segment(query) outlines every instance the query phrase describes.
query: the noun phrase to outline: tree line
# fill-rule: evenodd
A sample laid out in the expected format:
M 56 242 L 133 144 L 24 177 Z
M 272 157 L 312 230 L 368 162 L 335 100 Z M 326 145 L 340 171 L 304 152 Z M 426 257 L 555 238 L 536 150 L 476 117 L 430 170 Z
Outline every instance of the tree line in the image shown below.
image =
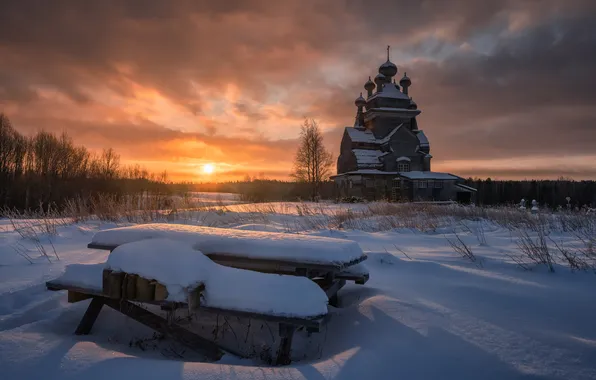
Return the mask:
M 526 205 L 529 205 L 532 200 L 536 200 L 540 205 L 555 209 L 559 207 L 567 207 L 567 204 L 574 208 L 580 208 L 585 205 L 593 208 L 596 207 L 596 181 L 591 180 L 575 181 L 570 179 L 562 178 L 555 180 L 528 180 L 514 181 L 510 180 L 474 179 L 470 178 L 465 183 L 477 189 L 476 199 L 476 203 L 482 205 L 519 204 L 522 198 L 526 200 Z
M 61 208 L 68 199 L 81 199 L 88 201 L 99 194 L 109 194 L 117 197 L 129 194 L 137 194 L 146 192 L 165 193 L 169 191 L 167 184 L 167 172 L 155 175 L 139 165 L 125 166 L 120 163 L 120 156 L 111 148 L 105 149 L 100 153 L 94 153 L 83 146 L 76 146 L 67 133 L 57 134 L 44 131 L 38 132 L 32 136 L 25 136 L 16 130 L 6 115 L 0 113 L 0 208 L 13 208 L 21 210 L 54 207 Z

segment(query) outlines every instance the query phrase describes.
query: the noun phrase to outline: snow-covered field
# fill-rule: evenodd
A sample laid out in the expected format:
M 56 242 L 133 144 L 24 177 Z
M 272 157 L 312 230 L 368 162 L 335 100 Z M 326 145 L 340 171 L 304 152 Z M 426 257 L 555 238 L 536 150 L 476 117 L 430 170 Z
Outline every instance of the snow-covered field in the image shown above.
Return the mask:
M 257 361 L 226 355 L 217 363 L 207 363 L 189 352 L 182 352 L 173 342 L 154 340 L 152 331 L 107 308 L 103 310 L 89 336 L 75 336 L 73 332 L 89 302 L 67 304 L 66 293 L 45 291 L 44 283 L 61 275 L 68 264 L 105 262 L 108 252 L 87 249 L 86 245 L 96 231 L 125 225 L 92 220 L 77 224 L 61 222 L 50 235 L 44 221 L 22 223 L 16 226 L 40 225 L 38 233 L 18 233 L 8 219 L 0 220 L 0 378 L 5 379 L 201 379 L 479 379 L 595 379 L 596 374 L 596 275 L 590 271 L 573 272 L 561 262 L 555 262 L 553 274 L 543 265 L 524 271 L 511 258 L 520 256 L 520 236 L 518 232 L 487 220 L 421 219 L 422 230 L 402 227 L 414 223 L 409 219 L 388 220 L 384 215 L 359 219 L 352 217 L 367 207 L 363 205 L 334 206 L 318 211 L 319 205 L 297 204 L 234 205 L 220 211 L 210 211 L 176 222 L 251 230 L 299 233 L 353 240 L 367 253 L 371 279 L 364 285 L 349 284 L 340 291 L 341 308 L 330 308 L 331 320 L 319 336 L 323 343 L 315 358 L 296 362 L 286 367 L 272 367 Z M 549 243 L 567 247 L 582 247 L 582 237 L 564 228 L 548 230 Z M 457 242 L 458 237 L 472 250 L 478 260 L 474 263 L 455 252 L 449 242 Z M 536 237 L 537 232 L 527 229 L 529 236 Z M 40 243 L 48 257 L 40 255 Z

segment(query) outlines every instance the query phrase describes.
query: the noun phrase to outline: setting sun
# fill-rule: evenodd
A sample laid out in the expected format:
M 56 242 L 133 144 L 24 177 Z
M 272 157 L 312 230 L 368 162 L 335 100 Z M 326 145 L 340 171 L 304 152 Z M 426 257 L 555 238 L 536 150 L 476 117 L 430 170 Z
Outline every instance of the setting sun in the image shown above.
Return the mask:
M 204 164 L 202 168 L 202 172 L 205 174 L 212 174 L 214 171 L 214 165 L 212 164 Z

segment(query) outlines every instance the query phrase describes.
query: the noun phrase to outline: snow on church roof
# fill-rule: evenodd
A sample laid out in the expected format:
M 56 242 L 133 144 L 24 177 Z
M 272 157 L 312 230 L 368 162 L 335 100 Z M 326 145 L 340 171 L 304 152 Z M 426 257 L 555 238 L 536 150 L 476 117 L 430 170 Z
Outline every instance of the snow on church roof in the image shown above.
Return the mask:
M 426 171 L 411 171 L 409 172 L 399 172 L 399 175 L 402 177 L 415 180 L 423 179 L 442 180 L 457 180 L 463 178 L 456 176 L 449 173 L 438 172 Z
M 375 143 L 378 141 L 377 140 L 372 132 L 369 132 L 361 130 L 351 127 L 346 127 L 346 130 L 352 141 L 353 142 L 371 143 Z
M 364 131 L 351 127 L 346 127 L 346 130 L 352 141 L 353 142 L 357 142 L 375 144 L 384 144 L 389 142 L 391 138 L 403 125 L 402 123 L 392 130 L 387 136 L 382 139 L 377 139 L 372 132 L 368 131 Z
M 421 146 L 423 147 L 427 147 L 430 146 L 428 138 L 426 136 L 422 130 L 420 130 L 416 133 Z
M 368 99 L 369 101 L 375 98 L 376 97 L 391 98 L 398 99 L 410 100 L 409 96 L 404 94 L 404 93 L 397 89 L 397 88 L 394 84 L 390 83 L 387 83 L 383 88 L 381 92 L 376 93 Z
M 401 123 L 401 124 L 392 130 L 387 136 L 380 140 L 378 140 L 378 143 L 383 144 L 388 143 L 393 135 L 403 126 L 403 123 Z
M 379 158 L 384 153 L 379 150 L 354 149 L 353 149 L 352 151 L 356 158 L 358 167 L 361 168 L 381 165 Z

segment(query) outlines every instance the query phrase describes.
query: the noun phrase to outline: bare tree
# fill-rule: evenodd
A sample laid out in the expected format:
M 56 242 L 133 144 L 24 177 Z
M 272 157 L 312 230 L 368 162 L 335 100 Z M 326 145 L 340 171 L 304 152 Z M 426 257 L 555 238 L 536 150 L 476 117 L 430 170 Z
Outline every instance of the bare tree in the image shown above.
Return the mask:
M 322 134 L 316 121 L 312 119 L 305 119 L 301 128 L 300 141 L 300 145 L 296 154 L 294 168 L 292 175 L 297 181 L 311 184 L 311 196 L 313 200 L 317 197 L 321 183 L 328 178 L 331 173 L 331 166 L 333 163 L 332 155 L 324 147 Z

